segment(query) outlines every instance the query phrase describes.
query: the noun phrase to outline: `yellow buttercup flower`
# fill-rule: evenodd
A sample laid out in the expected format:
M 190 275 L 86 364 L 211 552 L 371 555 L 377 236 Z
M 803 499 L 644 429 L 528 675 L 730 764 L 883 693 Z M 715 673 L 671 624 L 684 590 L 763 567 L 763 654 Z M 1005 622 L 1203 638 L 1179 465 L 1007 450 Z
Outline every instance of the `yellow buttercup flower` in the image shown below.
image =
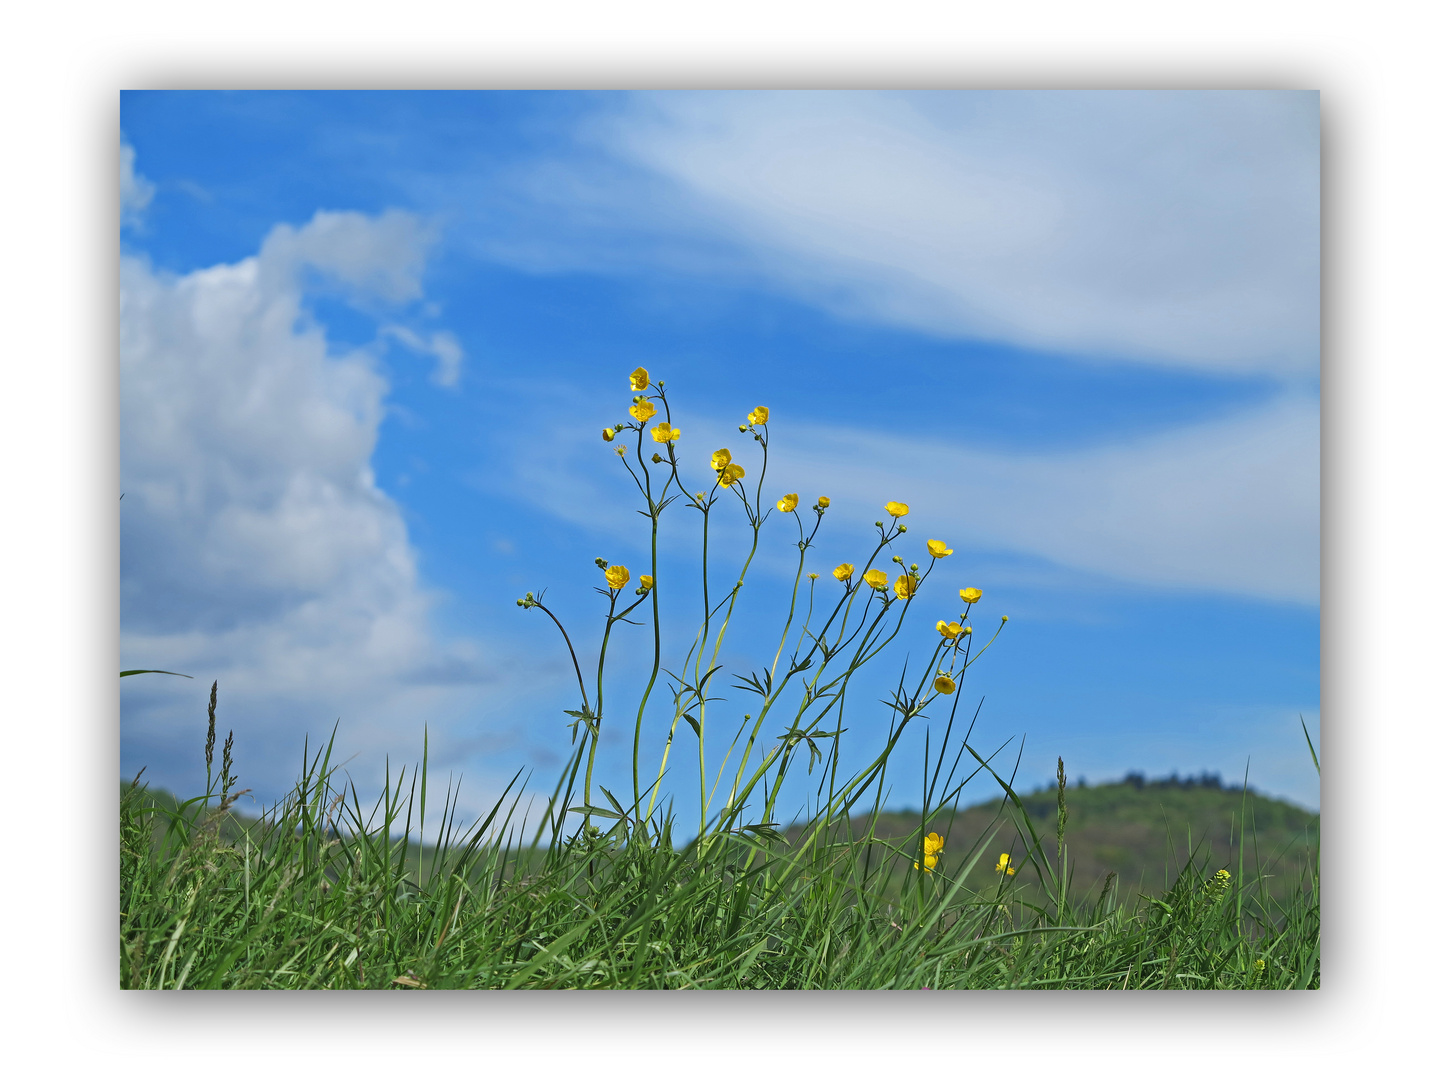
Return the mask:
M 888 584 L 888 575 L 877 568 L 867 571 L 864 575 L 864 581 L 874 589 L 879 590 L 886 588 Z
M 783 496 L 776 504 L 777 508 L 783 512 L 793 512 L 798 505 L 799 497 L 797 493 L 792 493 Z
M 711 468 L 720 473 L 732 462 L 732 457 L 731 452 L 727 449 L 720 449 L 713 453 L 711 459 Z
M 719 476 L 719 482 L 721 486 L 727 488 L 737 481 L 745 476 L 745 470 L 739 464 L 733 463 L 724 467 Z
M 972 604 L 978 601 L 982 595 L 982 589 L 971 587 L 959 590 L 959 597 L 968 604 Z
M 1011 860 L 1009 853 L 1001 853 L 995 868 L 996 872 L 1012 876 L 1016 873 L 1015 868 L 1010 864 Z
M 902 599 L 907 599 L 912 597 L 918 587 L 918 578 L 913 574 L 906 574 L 897 578 L 895 585 L 895 595 Z
M 615 431 L 611 428 L 605 428 L 602 432 L 602 439 L 607 442 L 613 441 L 615 437 Z
M 853 575 L 855 568 L 853 564 L 843 563 L 835 567 L 832 572 L 837 581 L 848 581 Z
M 651 575 L 641 575 L 640 582 L 640 588 L 642 592 L 647 592 L 654 588 L 654 577 Z
M 667 422 L 661 422 L 654 427 L 651 432 L 653 439 L 658 442 L 666 443 L 676 441 L 680 436 L 681 432 L 678 427 L 673 427 Z
M 655 406 L 648 399 L 641 397 L 634 402 L 629 410 L 630 414 L 636 419 L 642 422 L 646 421 L 654 415 L 656 411 Z
M 932 539 L 927 541 L 927 549 L 930 555 L 935 558 L 942 558 L 954 553 L 952 548 L 947 547 L 943 541 Z
M 751 426 L 767 424 L 769 415 L 769 408 L 762 406 L 757 406 L 753 411 L 749 413 L 747 418 Z
M 643 367 L 637 367 L 630 375 L 630 388 L 634 391 L 642 391 L 648 388 L 649 382 L 649 375 L 647 370 Z
M 944 838 L 937 833 L 931 832 L 923 839 L 923 855 L 925 872 L 932 872 L 938 863 L 939 857 L 944 848 Z M 913 865 L 916 869 L 920 869 L 920 863 L 915 861 Z
M 956 684 L 948 674 L 944 673 L 940 673 L 936 677 L 933 684 L 935 690 L 940 693 L 946 695 L 953 694 L 957 688 Z
M 937 631 L 947 640 L 954 640 L 959 636 L 962 630 L 962 625 L 958 622 L 947 622 L 943 620 L 937 622 L 936 627 Z
M 609 588 L 616 590 L 623 588 L 630 579 L 630 573 L 626 567 L 619 565 L 614 565 L 605 569 L 604 573 Z
M 822 509 L 828 508 L 831 504 L 830 498 L 821 495 L 817 500 L 817 506 Z
M 885 510 L 893 517 L 898 518 L 908 515 L 909 511 L 908 505 L 904 503 L 895 501 L 885 503 Z

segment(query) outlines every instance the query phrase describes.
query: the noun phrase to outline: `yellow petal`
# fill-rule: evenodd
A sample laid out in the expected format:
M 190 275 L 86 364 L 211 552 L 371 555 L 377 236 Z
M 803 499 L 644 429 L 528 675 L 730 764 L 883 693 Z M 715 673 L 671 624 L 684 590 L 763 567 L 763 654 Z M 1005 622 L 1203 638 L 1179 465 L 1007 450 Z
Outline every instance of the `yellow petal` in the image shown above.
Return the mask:
M 647 389 L 649 382 L 649 378 L 648 371 L 643 367 L 637 367 L 630 375 L 630 388 L 634 391 L 641 391 Z
M 832 504 L 830 498 L 824 496 L 820 496 L 817 501 L 817 505 L 822 509 L 827 508 Z
M 602 432 L 602 439 L 607 442 L 613 441 L 615 437 L 615 433 L 614 429 L 606 428 Z

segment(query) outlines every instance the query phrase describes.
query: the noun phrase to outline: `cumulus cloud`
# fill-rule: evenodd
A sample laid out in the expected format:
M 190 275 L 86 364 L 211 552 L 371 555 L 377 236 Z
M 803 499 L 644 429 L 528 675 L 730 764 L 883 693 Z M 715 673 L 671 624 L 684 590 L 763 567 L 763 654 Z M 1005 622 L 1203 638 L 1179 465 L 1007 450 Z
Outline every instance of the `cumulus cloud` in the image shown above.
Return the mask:
M 370 467 L 388 386 L 365 349 L 336 353 L 304 307 L 305 284 L 317 274 L 351 291 L 359 302 L 393 304 L 419 297 L 426 235 L 418 219 L 393 211 L 379 216 L 321 213 L 302 227 L 277 226 L 254 257 L 176 277 L 156 272 L 140 259 L 122 258 L 120 320 L 122 665 L 165 668 L 219 680 L 232 717 L 240 713 L 249 760 L 274 752 L 273 769 L 294 770 L 294 734 L 320 731 L 343 714 L 349 745 L 394 746 L 428 717 L 463 712 L 498 676 L 479 642 L 437 639 L 429 622 L 434 599 L 422 585 L 400 510 L 378 487 Z M 130 745 L 156 751 L 182 722 L 193 728 L 196 717 L 167 711 L 170 688 L 127 686 L 126 736 Z
M 1319 360 L 1319 100 L 1305 92 L 1013 92 L 952 94 L 673 93 L 636 96 L 590 129 L 596 146 L 640 169 L 650 182 L 596 170 L 569 179 L 551 169 L 539 187 L 545 197 L 578 203 L 577 220 L 594 219 L 600 206 L 654 229 L 707 234 L 744 249 L 752 265 L 803 296 L 841 312 L 947 335 L 997 339 L 1037 348 L 1224 371 L 1314 375 Z
M 139 222 L 141 214 L 151 201 L 155 190 L 154 185 L 141 175 L 137 174 L 134 167 L 135 152 L 132 146 L 122 141 L 120 148 L 120 206 L 122 223 L 133 226 Z

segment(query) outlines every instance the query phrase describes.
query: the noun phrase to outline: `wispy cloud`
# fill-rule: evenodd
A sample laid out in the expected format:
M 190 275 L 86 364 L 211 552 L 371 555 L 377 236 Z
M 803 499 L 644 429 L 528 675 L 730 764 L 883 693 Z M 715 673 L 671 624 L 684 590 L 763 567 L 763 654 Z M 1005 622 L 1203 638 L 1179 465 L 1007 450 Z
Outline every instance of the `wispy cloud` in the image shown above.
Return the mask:
M 120 157 L 119 194 L 122 225 L 135 226 L 140 222 L 142 213 L 152 200 L 155 190 L 154 185 L 134 170 L 135 152 L 132 146 L 122 140 L 120 147 Z
M 525 232 L 486 236 L 491 252 L 527 265 L 618 267 L 654 264 L 688 273 L 754 273 L 836 313 L 952 336 L 988 339 L 1075 354 L 1231 372 L 1314 376 L 1319 360 L 1319 99 L 1303 92 L 1008 92 L 932 94 L 701 92 L 628 95 L 581 129 L 581 155 L 523 171 L 528 197 L 542 208 Z M 546 231 L 544 213 L 564 225 Z
M 913 528 L 973 551 L 1010 551 L 1040 557 L 1058 566 L 1135 584 L 1312 604 L 1319 598 L 1319 409 L 1313 398 L 1296 396 L 1219 421 L 1078 452 L 1008 453 L 941 439 L 920 439 L 775 417 L 768 491 L 800 491 L 806 504 L 822 493 L 836 501 L 826 530 L 862 529 L 891 498 L 911 504 Z M 559 517 L 593 530 L 621 535 L 633 527 L 630 516 L 599 495 L 593 479 L 597 441 L 582 420 L 555 418 L 556 435 L 542 451 L 530 449 L 511 466 L 517 490 Z M 684 417 L 685 450 L 692 480 L 704 480 L 703 461 L 712 447 L 730 446 L 754 474 L 753 448 L 718 418 Z

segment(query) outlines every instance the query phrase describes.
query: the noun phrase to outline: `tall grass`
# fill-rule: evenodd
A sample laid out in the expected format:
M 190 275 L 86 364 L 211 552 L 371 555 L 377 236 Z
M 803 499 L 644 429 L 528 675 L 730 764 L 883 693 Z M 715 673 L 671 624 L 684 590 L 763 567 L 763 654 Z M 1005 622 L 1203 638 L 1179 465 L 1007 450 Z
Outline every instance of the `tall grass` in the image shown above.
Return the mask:
M 1187 862 L 1168 891 L 1128 908 L 1106 884 L 1098 896 L 1073 896 L 1064 839 L 1066 775 L 1060 762 L 1055 857 L 1011 784 L 977 748 L 958 708 L 966 673 L 1003 628 L 977 649 L 971 616 L 982 590 L 962 588 L 953 620 L 937 623 L 925 665 L 903 665 L 883 716 L 853 694 L 857 675 L 901 636 L 912 600 L 952 550 L 939 539 L 926 542 L 927 564 L 901 558 L 909 506 L 888 502 L 867 559 L 817 573 L 806 562 L 831 501 L 820 496 L 803 517 L 796 492 L 766 505 L 770 412 L 758 406 L 740 428 L 757 446 L 748 471 L 727 447 L 712 452 L 703 483 L 686 482 L 676 448 L 680 436 L 664 386 L 637 368 L 628 420 L 604 431 L 636 487 L 649 530 L 649 570 L 630 593 L 630 569 L 597 559 L 604 619 L 597 656 L 584 662 L 560 616 L 533 591 L 517 603 L 554 621 L 577 678 L 571 753 L 537 823 L 516 819 L 524 789 L 518 775 L 486 816 L 462 826 L 452 788 L 439 801 L 439 828 L 424 840 L 432 805 L 427 765 L 386 778 L 380 795 L 368 802 L 330 766 L 335 737 L 305 758 L 295 790 L 252 823 L 235 819 L 230 739 L 213 772 L 215 688 L 210 699 L 205 794 L 170 807 L 133 782 L 121 795 L 121 985 L 128 987 L 631 987 L 635 988 L 1310 987 L 1318 985 L 1318 853 L 1305 880 L 1272 896 L 1264 867 L 1225 869 Z M 736 708 L 717 693 L 722 653 L 767 521 L 795 528 L 796 568 L 772 663 L 729 684 L 751 696 L 723 755 L 713 745 L 717 718 Z M 651 621 L 652 659 L 633 723 L 629 791 L 618 795 L 598 782 L 595 766 L 606 722 L 606 660 L 613 634 L 643 608 Z M 675 503 L 701 515 L 701 611 L 684 639 L 671 630 L 658 542 L 662 514 Z M 1028 838 L 997 865 L 981 861 L 1001 822 L 965 844 L 936 830 L 974 780 L 997 785 L 1020 812 Z M 875 836 L 892 755 L 903 737 L 924 730 L 920 824 L 900 840 Z M 728 510 L 743 519 L 748 536 L 738 578 L 712 570 L 712 516 Z M 680 757 L 694 756 L 698 830 L 682 843 L 666 778 Z M 848 772 L 840 763 L 847 705 L 853 724 L 878 725 L 887 733 L 879 753 Z M 776 818 L 783 790 L 798 783 L 813 810 L 806 828 L 788 843 Z M 658 710 L 664 727 L 657 775 L 642 785 L 640 766 L 647 716 Z M 894 582 L 880 565 L 886 556 L 899 568 Z M 689 641 L 682 658 L 668 652 L 674 640 Z

